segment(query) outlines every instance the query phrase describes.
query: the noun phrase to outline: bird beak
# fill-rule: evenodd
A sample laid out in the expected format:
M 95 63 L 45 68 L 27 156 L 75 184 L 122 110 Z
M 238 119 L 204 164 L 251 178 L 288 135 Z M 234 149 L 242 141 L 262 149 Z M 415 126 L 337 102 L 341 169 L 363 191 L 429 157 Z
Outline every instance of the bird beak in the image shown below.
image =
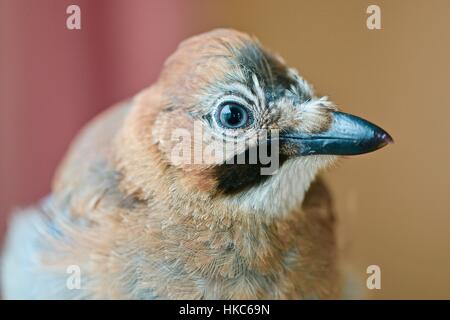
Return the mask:
M 333 119 L 329 129 L 323 132 L 317 133 L 310 133 L 292 132 L 286 135 L 279 137 L 284 140 L 288 140 L 296 145 L 299 149 L 300 155 L 354 155 L 366 153 L 374 151 L 383 147 L 390 143 L 394 143 L 392 137 L 385 131 L 379 127 L 359 117 L 345 113 L 332 111 Z

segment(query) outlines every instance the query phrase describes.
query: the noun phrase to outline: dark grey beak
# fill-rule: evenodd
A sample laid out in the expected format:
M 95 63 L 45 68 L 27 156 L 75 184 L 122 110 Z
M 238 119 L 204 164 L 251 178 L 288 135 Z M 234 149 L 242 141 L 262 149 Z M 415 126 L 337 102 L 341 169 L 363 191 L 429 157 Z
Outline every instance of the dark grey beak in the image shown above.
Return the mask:
M 283 140 L 288 140 L 292 143 L 298 145 L 300 154 L 305 155 L 354 155 L 366 153 L 374 151 L 383 147 L 390 143 L 394 143 L 392 137 L 385 131 L 379 127 L 359 117 L 341 112 L 333 112 L 333 120 L 328 130 L 324 132 L 312 134 L 307 134 L 299 132 L 293 132 L 279 137 Z

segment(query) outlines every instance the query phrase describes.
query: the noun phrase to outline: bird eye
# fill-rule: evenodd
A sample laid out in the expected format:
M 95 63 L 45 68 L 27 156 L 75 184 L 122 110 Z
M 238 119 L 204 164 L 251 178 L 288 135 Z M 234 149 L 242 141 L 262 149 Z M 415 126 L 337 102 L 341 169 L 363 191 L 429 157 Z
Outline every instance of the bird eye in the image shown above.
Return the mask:
M 248 109 L 240 104 L 235 102 L 224 102 L 219 108 L 217 117 L 219 124 L 226 128 L 235 129 L 244 127 L 248 125 L 251 119 Z

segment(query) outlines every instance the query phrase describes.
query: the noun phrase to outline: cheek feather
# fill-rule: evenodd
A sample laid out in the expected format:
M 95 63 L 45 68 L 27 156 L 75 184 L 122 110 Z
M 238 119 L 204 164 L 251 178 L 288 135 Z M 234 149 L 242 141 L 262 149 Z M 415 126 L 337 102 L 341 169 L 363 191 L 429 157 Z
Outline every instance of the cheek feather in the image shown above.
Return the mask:
M 277 217 L 284 215 L 301 206 L 306 192 L 320 170 L 334 163 L 336 157 L 332 156 L 308 156 L 287 160 L 273 176 L 259 184 L 234 196 L 230 201 L 232 204 L 237 206 L 245 212 L 257 212 L 268 216 Z
M 261 173 L 262 169 L 271 165 L 264 165 L 258 162 L 254 164 L 250 163 L 248 154 L 249 152 L 247 149 L 246 154 L 246 159 L 245 164 L 238 164 L 236 155 L 234 159 L 234 164 L 222 164 L 212 168 L 213 174 L 217 182 L 216 187 L 217 194 L 231 195 L 248 190 L 261 184 L 270 179 L 272 175 L 265 175 Z M 281 167 L 287 159 L 285 155 L 279 155 L 279 164 Z
M 309 100 L 301 104 L 299 109 L 301 113 L 300 118 L 305 131 L 313 132 L 317 132 L 326 131 L 329 127 L 332 120 L 330 110 L 336 111 L 337 109 L 332 102 L 327 100 L 327 97 L 321 97 L 323 98 Z
M 326 131 L 329 127 L 332 120 L 330 110 L 337 110 L 332 102 L 328 101 L 326 97 L 312 99 L 297 105 L 290 98 L 284 97 L 277 101 L 278 108 L 273 108 L 272 111 L 271 118 L 277 121 L 273 121 L 272 128 L 283 130 L 288 130 L 301 131 L 305 133 L 312 133 Z

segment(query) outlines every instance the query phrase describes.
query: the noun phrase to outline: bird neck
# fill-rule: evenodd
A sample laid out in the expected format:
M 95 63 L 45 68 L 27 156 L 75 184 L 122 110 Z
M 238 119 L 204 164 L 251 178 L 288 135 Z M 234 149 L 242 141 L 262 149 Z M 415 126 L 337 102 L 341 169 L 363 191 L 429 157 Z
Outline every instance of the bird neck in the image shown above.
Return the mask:
M 309 198 L 307 193 L 305 198 L 306 206 L 292 211 L 285 215 L 275 218 L 262 217 L 255 214 L 243 213 L 240 209 L 226 214 L 203 199 L 193 197 L 188 201 L 175 197 L 152 198 L 147 206 L 159 209 L 149 212 L 153 225 L 159 226 L 152 237 L 152 248 L 157 242 L 157 247 L 164 248 L 165 256 L 152 257 L 152 262 L 167 270 L 167 279 L 183 277 L 190 279 L 215 279 L 215 285 L 224 289 L 218 291 L 206 286 L 201 291 L 204 298 L 305 298 L 328 297 L 336 293 L 338 278 L 336 267 L 336 255 L 333 220 L 326 208 L 329 204 L 321 204 L 317 198 Z M 314 184 L 310 187 L 316 190 L 321 188 Z M 323 288 L 333 288 L 333 290 L 322 292 Z M 216 296 L 216 292 L 221 292 L 221 296 Z M 168 286 L 175 285 L 169 282 Z

